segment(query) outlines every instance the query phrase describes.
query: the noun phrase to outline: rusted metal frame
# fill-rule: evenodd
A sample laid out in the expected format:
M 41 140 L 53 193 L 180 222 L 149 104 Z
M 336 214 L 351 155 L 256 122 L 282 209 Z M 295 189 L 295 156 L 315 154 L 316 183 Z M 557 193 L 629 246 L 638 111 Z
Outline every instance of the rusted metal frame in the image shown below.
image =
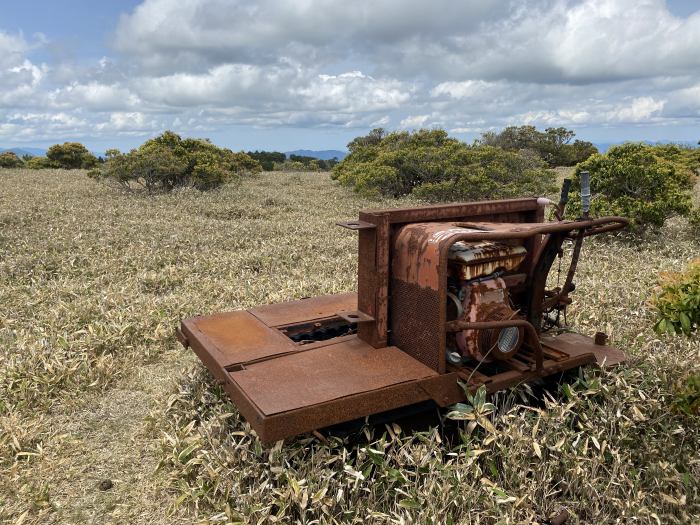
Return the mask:
M 218 382 L 223 384 L 229 381 L 229 377 L 225 368 L 224 356 L 217 350 L 215 346 L 202 331 L 197 330 L 198 333 L 194 333 L 194 330 L 190 330 L 189 326 L 183 322 L 181 326 L 181 331 L 186 338 L 190 347 L 195 353 Z
M 538 333 L 541 331 L 542 319 L 544 310 L 545 292 L 548 275 L 555 260 L 558 255 L 565 237 L 564 233 L 558 232 L 546 236 L 542 249 L 538 254 L 529 279 L 528 289 L 524 296 L 529 298 L 526 308 L 527 320 L 534 326 Z
M 358 287 L 357 306 L 359 310 L 376 319 L 376 291 L 378 286 L 376 250 L 377 240 L 377 228 L 358 231 Z M 376 323 L 364 323 L 358 326 L 358 336 L 363 340 L 376 347 L 378 343 Z
M 496 240 L 523 239 L 540 234 L 550 234 L 585 229 L 600 225 L 616 226 L 614 229 L 623 229 L 628 223 L 627 219 L 619 217 L 605 217 L 605 218 L 574 221 L 547 223 L 535 226 L 529 226 L 525 229 L 520 231 L 512 229 L 490 230 L 468 233 L 466 238 L 459 240 Z M 472 228 L 477 224 L 468 222 L 454 222 L 455 226 L 467 228 Z
M 251 424 L 263 442 L 268 443 L 306 432 L 413 404 L 431 399 L 441 406 L 446 406 L 464 399 L 464 395 L 458 387 L 458 374 L 453 373 L 406 382 L 375 390 L 354 394 L 314 405 L 266 416 L 234 381 L 230 380 L 223 386 L 247 421 Z
M 619 230 L 624 228 L 630 223 L 626 218 L 624 223 L 615 223 L 591 228 L 586 231 L 584 236 L 586 237 Z
M 508 320 L 472 322 L 458 320 L 445 323 L 446 332 L 457 332 L 465 330 L 480 330 L 513 327 L 523 327 L 526 331 L 530 339 L 529 343 L 533 349 L 535 354 L 536 370 L 541 373 L 543 369 L 543 350 L 537 332 L 532 324 L 527 321 L 520 319 L 512 319 Z
M 427 222 L 508 213 L 535 211 L 541 207 L 537 202 L 537 198 L 522 198 L 518 199 L 511 199 L 465 203 L 456 203 L 439 205 L 416 207 L 374 210 L 368 210 L 360 213 L 360 220 L 374 223 L 370 217 L 381 215 L 388 216 L 390 224 L 418 222 Z
M 362 323 L 358 328 L 358 333 L 361 339 L 378 348 L 386 345 L 388 340 L 390 280 L 389 273 L 392 240 L 391 226 L 403 223 L 457 219 L 525 213 L 526 217 L 540 222 L 544 215 L 544 208 L 533 198 L 494 201 L 380 210 L 361 211 L 359 221 L 352 221 L 363 225 L 359 230 L 358 299 L 358 309 L 376 320 L 372 322 Z
M 375 229 L 360 229 L 359 248 L 358 281 L 358 309 L 374 319 L 372 321 L 363 323 L 358 326 L 358 336 L 376 348 L 384 347 L 387 343 L 388 325 L 388 307 L 390 255 L 390 228 L 388 216 L 384 214 L 370 217 L 367 221 L 375 225 Z
M 563 298 L 567 297 L 572 288 L 573 280 L 577 267 L 581 252 L 584 237 L 586 230 L 580 230 L 575 242 L 572 257 L 564 284 L 560 291 L 553 296 L 544 300 L 543 311 L 546 311 L 561 302 Z

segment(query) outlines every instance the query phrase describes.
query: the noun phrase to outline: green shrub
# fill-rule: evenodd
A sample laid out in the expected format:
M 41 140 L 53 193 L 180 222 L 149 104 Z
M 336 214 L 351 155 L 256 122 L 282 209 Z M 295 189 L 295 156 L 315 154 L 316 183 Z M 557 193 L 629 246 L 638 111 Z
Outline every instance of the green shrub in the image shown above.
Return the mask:
M 700 414 L 700 374 L 691 374 L 684 379 L 678 382 L 676 386 L 673 402 L 673 407 L 678 411 L 690 416 L 695 416 Z
M 56 166 L 51 160 L 46 157 L 42 156 L 36 156 L 38 157 L 33 157 L 25 161 L 25 167 L 29 169 L 49 169 L 56 168 Z
M 692 208 L 691 191 L 695 181 L 695 177 L 683 155 L 675 153 L 666 147 L 652 146 L 641 143 L 629 143 L 613 147 L 605 154 L 597 154 L 577 166 L 572 188 L 573 192 L 570 201 L 570 215 L 580 213 L 580 172 L 586 170 L 590 172 L 591 182 L 591 215 L 618 215 L 630 218 L 634 228 L 661 227 L 668 218 L 674 215 L 688 216 Z
M 0 168 L 17 168 L 22 166 L 23 162 L 14 152 L 10 151 L 7 151 L 0 153 Z
M 259 162 L 263 171 L 274 171 L 276 163 L 283 163 L 286 159 L 286 155 L 281 152 L 275 152 L 261 151 L 255 150 L 257 151 L 248 151 L 246 154 Z
M 660 286 L 651 301 L 653 307 L 657 310 L 658 318 L 654 328 L 657 333 L 682 333 L 689 335 L 700 326 L 700 257 L 690 262 L 685 272 L 667 272 L 661 274 Z
M 545 168 L 545 163 L 534 153 L 507 151 L 494 147 L 477 145 L 471 146 L 450 137 L 442 130 L 420 130 L 413 132 L 397 132 L 386 134 L 382 129 L 375 129 L 367 136 L 355 138 L 348 146 L 350 154 L 333 169 L 333 178 L 365 195 L 399 196 L 411 194 L 430 201 L 469 200 L 523 196 L 539 196 L 553 191 L 554 174 Z
M 543 132 L 538 131 L 534 126 L 527 125 L 525 126 L 509 126 L 498 132 L 489 132 L 483 133 L 479 141 L 482 145 L 488 145 L 512 151 L 531 150 L 537 153 L 550 167 L 563 166 L 573 166 L 598 152 L 597 148 L 590 142 L 578 140 L 571 142 L 576 133 L 563 127 L 555 128 L 548 128 Z
M 184 139 L 172 132 L 168 131 L 157 137 L 147 141 L 138 148 L 124 154 L 116 150 L 108 150 L 104 164 L 87 173 L 92 178 L 116 182 L 126 188 L 133 188 L 134 185 L 141 186 L 149 191 L 170 191 L 179 187 L 192 187 L 202 190 L 208 190 L 236 180 L 243 174 L 261 172 L 260 163 L 244 153 L 218 147 L 206 140 L 188 138 Z
M 83 144 L 75 142 L 65 142 L 67 143 L 54 145 L 49 148 L 46 156 L 52 163 L 54 167 L 66 169 L 89 169 L 93 167 L 97 164 L 97 159 Z

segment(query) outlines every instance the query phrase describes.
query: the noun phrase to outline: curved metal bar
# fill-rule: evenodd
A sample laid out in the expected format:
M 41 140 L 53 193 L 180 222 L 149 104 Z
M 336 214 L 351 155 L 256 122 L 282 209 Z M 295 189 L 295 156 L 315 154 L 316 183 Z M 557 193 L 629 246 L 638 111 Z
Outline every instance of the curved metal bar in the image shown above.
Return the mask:
M 559 233 L 592 228 L 593 234 L 622 229 L 629 224 L 629 220 L 622 217 L 611 216 L 595 219 L 584 219 L 575 221 L 544 223 L 541 225 L 533 225 L 521 230 L 517 228 L 500 230 L 480 230 L 472 232 L 466 232 L 459 235 L 459 240 L 475 241 L 478 240 L 494 240 L 521 239 L 543 234 Z M 456 226 L 466 228 L 474 228 L 477 224 L 465 222 L 452 223 Z
M 543 368 L 543 351 L 536 329 L 530 322 L 520 319 L 513 319 L 509 320 L 472 322 L 458 320 L 446 322 L 446 332 L 457 332 L 465 330 L 478 330 L 513 327 L 524 327 L 530 339 L 530 343 L 534 350 L 536 363 L 536 369 L 539 373 Z

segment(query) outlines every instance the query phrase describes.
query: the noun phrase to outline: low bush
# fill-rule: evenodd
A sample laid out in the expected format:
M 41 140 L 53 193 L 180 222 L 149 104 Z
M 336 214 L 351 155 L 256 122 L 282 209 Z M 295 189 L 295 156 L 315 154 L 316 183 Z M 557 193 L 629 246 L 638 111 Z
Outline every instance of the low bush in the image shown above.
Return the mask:
M 36 156 L 38 157 L 33 157 L 25 161 L 24 167 L 31 169 L 55 169 L 56 166 L 51 160 L 44 156 Z
M 654 327 L 655 331 L 659 333 L 682 333 L 689 335 L 700 326 L 700 257 L 690 262 L 686 271 L 682 272 L 666 272 L 661 274 L 659 288 L 652 299 L 652 305 L 657 311 L 659 317 Z
M 450 137 L 442 130 L 420 130 L 413 132 L 395 132 L 387 134 L 382 129 L 376 129 L 366 136 L 355 138 L 348 146 L 350 154 L 333 169 L 333 178 L 365 195 L 379 195 L 396 197 L 411 194 L 430 201 L 471 200 L 525 196 L 540 196 L 553 191 L 554 175 L 536 154 L 524 152 L 506 151 L 496 147 L 476 145 L 472 146 Z
M 138 148 L 124 154 L 116 150 L 108 150 L 104 164 L 88 173 L 94 179 L 116 182 L 123 187 L 131 189 L 135 186 L 141 186 L 150 192 L 157 191 L 169 191 L 181 187 L 193 187 L 200 190 L 208 190 L 239 179 L 242 174 L 260 173 L 261 169 L 259 162 L 242 152 L 236 152 L 216 146 L 207 140 L 187 138 L 183 140 L 179 135 L 168 131 L 157 137 L 147 141 Z
M 66 169 L 89 169 L 93 167 L 98 163 L 97 159 L 83 144 L 75 142 L 67 142 L 63 144 L 55 144 L 48 149 L 46 157 L 52 162 L 52 167 Z
M 691 191 L 696 179 L 686 154 L 663 146 L 652 146 L 642 143 L 629 143 L 612 147 L 607 153 L 594 155 L 586 161 L 578 165 L 572 186 L 573 193 L 570 203 L 570 214 L 580 213 L 580 171 L 590 171 L 592 196 L 590 212 L 594 215 L 618 215 L 630 218 L 635 229 L 642 229 L 650 227 L 661 227 L 667 219 L 675 215 L 688 216 L 692 209 L 692 200 Z
M 14 152 L 10 151 L 7 151 L 0 153 L 0 168 L 17 168 L 23 166 L 23 162 Z

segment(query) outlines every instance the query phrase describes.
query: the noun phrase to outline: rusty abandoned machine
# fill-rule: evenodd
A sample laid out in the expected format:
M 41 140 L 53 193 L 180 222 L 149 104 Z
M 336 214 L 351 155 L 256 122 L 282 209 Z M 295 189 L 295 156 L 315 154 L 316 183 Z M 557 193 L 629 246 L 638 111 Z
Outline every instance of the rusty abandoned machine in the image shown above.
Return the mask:
M 358 292 L 319 297 L 183 320 L 177 338 L 194 350 L 263 441 L 268 442 L 355 419 L 431 400 L 442 408 L 465 399 L 459 381 L 475 390 L 482 385 L 491 392 L 588 364 L 618 364 L 626 358 L 622 352 L 606 345 L 606 336 L 600 332 L 594 339 L 558 329 L 574 287 L 573 279 L 584 237 L 625 228 L 628 220 L 618 217 L 588 218 L 590 195 L 587 172 L 581 176 L 582 216 L 576 220 L 563 219 L 571 180 L 565 181 L 560 202 L 554 206 L 555 221 L 544 222 L 549 199 L 527 198 L 360 212 L 359 219 L 338 224 L 359 232 Z M 563 284 L 548 290 L 547 277 L 566 240 L 573 242 L 571 262 Z

